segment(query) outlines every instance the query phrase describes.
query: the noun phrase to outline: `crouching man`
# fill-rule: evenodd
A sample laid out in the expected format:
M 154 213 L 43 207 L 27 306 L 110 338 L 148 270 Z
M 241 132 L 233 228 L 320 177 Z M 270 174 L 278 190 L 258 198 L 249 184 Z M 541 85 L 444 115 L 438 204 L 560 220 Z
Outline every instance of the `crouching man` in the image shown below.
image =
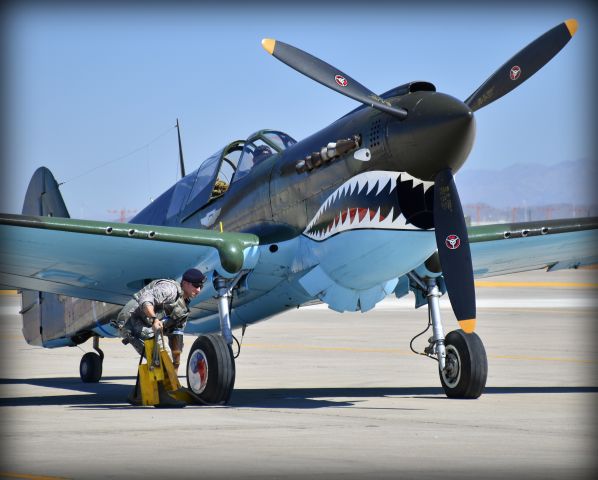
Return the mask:
M 183 275 L 181 283 L 168 279 L 159 279 L 153 281 L 136 293 L 133 297 L 121 310 L 114 325 L 118 330 L 124 344 L 131 343 L 140 355 L 144 353 L 144 340 L 151 338 L 160 330 L 167 336 L 174 366 L 178 373 L 183 345 L 183 333 L 189 313 L 188 303 L 201 291 L 206 278 L 198 269 L 188 269 Z

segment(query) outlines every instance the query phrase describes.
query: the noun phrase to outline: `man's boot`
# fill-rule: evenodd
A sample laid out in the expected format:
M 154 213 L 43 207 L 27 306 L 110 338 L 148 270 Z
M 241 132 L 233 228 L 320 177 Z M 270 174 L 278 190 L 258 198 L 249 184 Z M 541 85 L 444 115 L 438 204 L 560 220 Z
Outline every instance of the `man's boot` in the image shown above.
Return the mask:
M 179 350 L 173 350 L 171 351 L 172 355 L 173 365 L 176 372 L 178 376 L 178 370 L 180 365 L 181 353 L 183 353 Z
M 178 376 L 178 369 L 180 365 L 181 354 L 184 346 L 183 339 L 183 334 L 173 333 L 168 336 L 169 347 L 170 347 L 174 367 Z

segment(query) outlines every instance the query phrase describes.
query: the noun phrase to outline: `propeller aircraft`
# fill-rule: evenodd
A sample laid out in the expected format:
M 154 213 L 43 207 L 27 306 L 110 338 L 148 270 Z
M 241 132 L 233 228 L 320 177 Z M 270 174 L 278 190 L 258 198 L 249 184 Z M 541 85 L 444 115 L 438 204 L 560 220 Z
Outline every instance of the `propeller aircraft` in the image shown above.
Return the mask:
M 260 130 L 245 140 L 236 140 L 220 149 L 125 224 L 70 218 L 53 174 L 45 167 L 39 168 L 31 179 L 21 215 L 0 214 L 0 285 L 22 290 L 23 333 L 28 343 L 49 348 L 78 345 L 92 338 L 95 351 L 83 355 L 80 367 L 81 380 L 94 383 L 101 379 L 103 354 L 98 339 L 118 335 L 110 323 L 134 292 L 156 278 L 178 278 L 189 267 L 204 271 L 210 280 L 192 303 L 186 333 L 197 336 L 187 358 L 188 387 L 206 403 L 228 403 L 236 381 L 232 331 L 292 309 L 321 302 L 334 311 L 369 311 L 388 295 L 403 296 L 414 291 L 417 307 L 427 305 L 433 333 L 424 352 L 437 360 L 441 384 L 448 398 L 479 398 L 487 380 L 487 356 L 482 342 L 475 332 L 476 310 L 474 278 L 537 269 L 575 268 L 598 261 L 594 252 L 598 222 L 596 218 L 574 219 L 467 227 L 454 177 L 467 160 L 475 139 L 475 113 L 522 84 L 555 56 L 577 32 L 577 21 L 570 19 L 552 28 L 507 61 L 464 101 L 437 91 L 432 82 L 412 81 L 377 95 L 342 71 L 297 48 L 277 40 L 263 39 L 263 48 L 275 58 L 312 79 L 357 101 L 362 105 L 300 142 L 277 130 Z M 460 328 L 445 335 L 438 300 L 446 292 Z

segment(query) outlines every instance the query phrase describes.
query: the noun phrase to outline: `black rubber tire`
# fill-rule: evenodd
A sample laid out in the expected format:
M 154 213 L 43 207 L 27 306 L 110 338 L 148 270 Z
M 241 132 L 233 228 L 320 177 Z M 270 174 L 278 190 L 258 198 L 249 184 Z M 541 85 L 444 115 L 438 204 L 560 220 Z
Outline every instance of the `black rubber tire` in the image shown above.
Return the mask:
M 446 369 L 439 372 L 442 385 L 446 395 L 450 398 L 469 399 L 476 399 L 482 394 L 486 384 L 488 367 L 486 353 L 481 339 L 474 333 L 468 334 L 461 330 L 456 330 L 449 333 L 445 338 L 446 358 Z
M 235 377 L 235 364 L 232 349 L 219 334 L 201 335 L 194 342 L 188 355 L 186 372 L 188 388 L 205 402 L 209 404 L 226 404 L 230 399 L 234 387 Z M 202 388 L 197 388 L 198 366 L 191 363 L 203 359 L 207 363 L 203 367 L 208 380 L 202 381 Z M 190 374 L 195 381 L 190 381 Z
M 81 358 L 80 367 L 80 374 L 81 380 L 85 383 L 97 383 L 101 379 L 102 373 L 102 369 L 103 361 L 101 357 L 97 353 L 93 352 L 88 352 Z

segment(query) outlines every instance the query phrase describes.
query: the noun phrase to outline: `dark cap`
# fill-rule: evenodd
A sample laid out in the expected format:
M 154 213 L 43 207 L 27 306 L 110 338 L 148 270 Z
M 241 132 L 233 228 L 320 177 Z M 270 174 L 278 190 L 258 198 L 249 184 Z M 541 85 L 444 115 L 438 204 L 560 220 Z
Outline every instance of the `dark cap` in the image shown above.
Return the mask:
M 199 284 L 197 283 L 202 284 L 205 282 L 206 278 L 204 274 L 198 270 L 193 268 L 192 269 L 188 269 L 183 275 L 182 280 L 192 283 Z

